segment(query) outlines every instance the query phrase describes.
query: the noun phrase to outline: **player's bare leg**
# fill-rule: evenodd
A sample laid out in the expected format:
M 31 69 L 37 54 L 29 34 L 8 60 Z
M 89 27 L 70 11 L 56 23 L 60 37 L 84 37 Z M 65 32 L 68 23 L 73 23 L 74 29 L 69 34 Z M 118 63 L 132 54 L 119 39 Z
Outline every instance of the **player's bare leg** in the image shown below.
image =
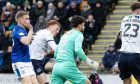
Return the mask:
M 33 76 L 30 76 L 30 78 L 32 82 L 32 84 L 38 84 L 37 80 L 35 75 L 31 75 Z
M 41 74 L 37 76 L 37 77 L 39 84 L 44 84 L 48 82 L 47 79 L 46 74 L 45 73 L 41 73 Z
M 55 63 L 55 60 L 54 59 L 50 59 L 49 62 L 48 61 L 45 65 L 45 70 L 52 70 Z
M 27 76 L 21 79 L 22 84 L 38 84 L 35 76 L 30 76 L 32 77 L 29 76 Z
M 37 77 L 39 84 L 43 84 L 48 83 L 48 79 L 45 73 L 41 73 L 41 74 L 37 76 Z M 51 59 L 49 62 L 47 62 L 44 68 L 46 69 L 44 70 L 52 70 L 52 69 L 54 65 L 55 61 Z

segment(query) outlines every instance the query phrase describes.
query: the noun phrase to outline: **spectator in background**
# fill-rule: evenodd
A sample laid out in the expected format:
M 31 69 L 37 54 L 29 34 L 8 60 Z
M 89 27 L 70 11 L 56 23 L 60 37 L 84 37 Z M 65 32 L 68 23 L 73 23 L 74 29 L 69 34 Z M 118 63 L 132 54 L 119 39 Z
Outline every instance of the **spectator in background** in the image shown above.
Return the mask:
M 0 65 L 0 72 L 4 73 L 8 73 L 13 72 L 12 69 L 11 57 L 12 47 L 9 45 L 6 50 L 5 52 L 4 50 L 3 57 L 3 63 L 4 64 Z
M 101 2 L 105 4 L 105 9 L 106 7 L 107 13 L 108 13 L 112 12 L 115 8 L 115 0 L 104 0 Z
M 23 6 L 19 5 L 18 5 L 17 4 L 14 10 L 14 15 L 19 11 L 25 10 L 23 8 Z
M 4 35 L 3 34 L 4 32 L 2 28 L 3 28 L 1 24 L 0 27 L 0 67 L 3 63 L 3 57 L 4 49 L 3 51 L 4 44 L 3 39 L 4 41 Z M 0 68 L 0 70 L 1 70 L 1 69 Z
M 5 29 L 4 25 L 0 22 L 0 67 L 3 65 L 3 60 L 4 48 L 4 41 L 5 33 Z M 0 68 L 0 72 L 2 69 Z
M 25 0 L 8 0 L 6 1 L 10 1 L 11 4 L 18 5 L 23 5 L 23 4 Z M 26 1 L 27 1 L 28 0 L 26 0 Z
M 5 51 L 7 51 L 8 47 L 11 46 L 12 46 L 12 42 L 11 31 L 10 34 L 4 37 L 3 42 L 4 43 L 3 46 L 4 44 L 3 49 Z
M 67 11 L 65 7 L 63 2 L 62 1 L 58 2 L 58 3 L 54 12 L 53 20 L 54 19 L 58 21 L 59 21 L 62 26 L 60 32 L 55 38 L 56 43 L 58 43 L 60 39 L 61 36 L 64 32 L 65 31 L 69 29 L 69 26 L 67 26 L 67 21 L 66 17 Z
M 6 34 L 8 34 L 7 30 L 8 31 L 9 31 L 9 27 L 13 24 L 11 23 L 15 21 L 13 20 L 14 18 L 14 12 L 13 7 L 10 2 L 7 2 L 5 7 L 3 9 L 1 17 L 2 25 L 3 23 L 6 31 Z
M 70 23 L 70 19 L 71 20 L 73 16 L 77 15 L 81 15 L 81 12 L 80 7 L 77 6 L 76 1 L 75 3 L 74 1 L 70 3 L 70 6 L 67 11 L 67 15 L 68 23 L 67 23 L 69 27 Z M 71 28 L 70 27 L 70 29 L 71 29 Z
M 0 64 L 2 64 L 3 54 L 4 48 L 3 50 L 4 46 L 4 41 L 5 33 L 5 29 L 4 25 L 0 22 L 0 57 L 1 63 Z
M 88 45 L 90 50 L 92 50 L 92 45 L 97 38 L 98 30 L 98 26 L 93 16 L 94 15 L 88 15 L 88 17 L 85 23 L 84 35 L 85 39 L 86 41 L 87 39 L 87 43 Z
M 56 0 L 44 0 L 44 2 L 49 3 L 51 3 L 55 1 Z
M 48 10 L 48 7 L 49 3 L 52 3 L 56 0 L 44 0 L 44 5 L 46 10 Z
M 83 18 L 88 18 L 88 15 L 92 13 L 92 11 L 89 5 L 83 5 L 82 11 L 81 12 L 81 16 L 85 17 Z
M 2 9 L 5 5 L 6 4 L 4 0 L 0 0 L 0 17 L 2 13 Z
M 23 3 L 24 7 L 24 11 L 30 11 L 31 7 L 30 4 L 31 3 L 27 0 Z
M 1 21 L 0 22 L 0 38 L 4 38 L 5 34 L 5 28 Z
M 98 35 L 100 33 L 101 29 L 105 23 L 106 19 L 106 11 L 102 3 L 100 2 L 96 2 L 95 7 L 92 9 L 92 11 L 93 9 L 92 14 L 94 17 L 97 23 L 99 30 Z
M 69 20 L 75 15 L 81 15 L 81 12 L 80 7 L 77 6 L 76 1 L 75 3 L 74 1 L 70 3 L 70 7 L 68 8 L 67 17 Z
M 65 21 L 66 23 L 66 16 L 67 12 L 63 2 L 61 1 L 60 3 L 59 1 L 54 12 L 53 20 L 54 19 L 58 21 L 59 21 L 62 26 L 61 32 L 63 33 L 65 29 L 66 28 L 67 28 Z
M 0 50 L 0 67 L 3 65 L 3 56 L 4 52 L 1 48 Z M 2 69 L 0 68 L 0 72 Z
M 55 6 L 54 5 L 51 1 L 48 5 L 47 13 L 45 19 L 46 23 L 48 23 L 48 21 L 52 19 L 54 15 Z
M 38 30 L 42 29 L 45 29 L 46 28 L 46 24 L 45 17 L 42 15 L 41 17 L 40 15 L 33 29 L 34 31 L 35 34 Z
M 44 15 L 42 16 L 46 16 L 46 11 L 44 5 L 43 7 L 43 2 L 41 1 L 37 1 L 36 6 L 36 7 L 31 9 L 31 16 L 30 14 L 33 26 L 35 25 L 39 17 L 39 16 Z
M 64 3 L 67 5 L 65 6 L 69 5 L 68 6 L 72 3 L 70 2 L 74 2 L 72 1 L 76 2 L 77 6 L 80 7 L 80 5 L 82 1 L 83 0 L 64 0 Z
M 14 72 L 12 71 L 12 63 L 11 63 L 11 51 L 12 51 L 11 45 L 12 46 L 12 38 L 11 38 L 11 34 L 9 34 L 8 36 L 5 37 L 3 37 L 2 41 L 0 42 L 0 46 L 2 46 L 2 48 L 0 50 L 2 49 L 3 53 L 2 53 L 2 59 L 3 59 L 3 62 L 2 65 L 0 65 L 0 69 L 1 71 L 0 72 L 4 72 L 5 73 L 6 72 L 10 73 L 10 72 Z M 2 43 L 1 43 L 2 42 Z
M 97 1 L 98 0 L 87 0 L 87 1 L 91 8 L 93 8 Z
M 114 73 L 119 72 L 118 66 L 118 62 L 119 52 L 113 47 L 115 46 L 111 44 L 109 47 L 110 48 L 106 51 L 102 60 L 103 64 L 103 67 L 108 70 L 111 70 L 113 74 L 116 74 Z

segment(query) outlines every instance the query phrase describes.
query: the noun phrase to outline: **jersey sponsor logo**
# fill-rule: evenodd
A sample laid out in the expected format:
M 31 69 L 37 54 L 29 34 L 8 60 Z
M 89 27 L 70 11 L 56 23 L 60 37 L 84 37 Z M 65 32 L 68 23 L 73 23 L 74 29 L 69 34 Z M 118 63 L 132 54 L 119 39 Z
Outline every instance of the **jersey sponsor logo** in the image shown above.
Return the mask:
M 140 19 L 140 16 L 135 16 L 135 18 Z
M 128 19 L 133 18 L 140 19 L 140 16 L 132 15 L 133 16 L 128 16 Z
M 20 37 L 21 36 L 25 34 L 22 32 L 19 33 Z

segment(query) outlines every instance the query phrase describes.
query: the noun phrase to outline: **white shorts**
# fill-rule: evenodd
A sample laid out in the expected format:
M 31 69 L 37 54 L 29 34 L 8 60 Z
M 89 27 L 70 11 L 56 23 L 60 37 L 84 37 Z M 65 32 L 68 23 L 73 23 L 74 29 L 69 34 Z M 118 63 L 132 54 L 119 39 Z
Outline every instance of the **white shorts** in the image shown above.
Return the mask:
M 23 78 L 23 77 L 35 75 L 34 69 L 32 63 L 30 62 L 18 62 L 16 63 L 12 63 L 12 67 L 14 72 L 18 78 Z

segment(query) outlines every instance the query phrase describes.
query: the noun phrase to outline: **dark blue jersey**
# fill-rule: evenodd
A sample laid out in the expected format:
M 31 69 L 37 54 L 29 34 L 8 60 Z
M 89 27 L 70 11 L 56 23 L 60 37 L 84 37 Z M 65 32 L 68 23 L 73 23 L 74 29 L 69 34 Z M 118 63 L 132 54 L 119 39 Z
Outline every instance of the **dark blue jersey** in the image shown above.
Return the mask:
M 30 62 L 29 47 L 29 46 L 24 44 L 20 42 L 21 37 L 23 36 L 27 36 L 27 33 L 26 29 L 21 27 L 21 26 L 18 25 L 14 27 L 12 35 L 13 45 L 11 57 L 12 61 L 12 63 L 21 62 Z

